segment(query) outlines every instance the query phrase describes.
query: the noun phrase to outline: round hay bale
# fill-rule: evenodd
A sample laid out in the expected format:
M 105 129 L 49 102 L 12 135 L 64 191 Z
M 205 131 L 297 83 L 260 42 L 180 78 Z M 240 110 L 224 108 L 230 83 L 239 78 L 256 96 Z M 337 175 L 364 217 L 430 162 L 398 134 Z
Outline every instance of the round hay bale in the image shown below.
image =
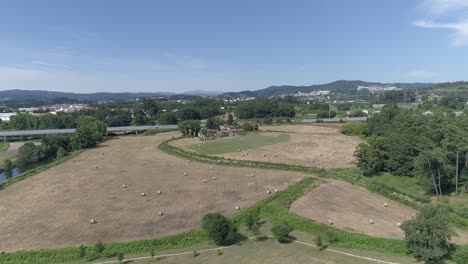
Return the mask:
M 159 211 L 158 215 L 159 213 L 159 217 L 160 216 L 164 215 L 162 211 Z
M 281 147 L 281 150 L 284 150 L 284 147 Z
M 244 157 L 245 154 L 244 153 L 240 154 Z
M 240 207 L 238 206 L 235 207 L 236 210 L 240 210 Z
M 271 194 L 271 190 L 267 190 L 267 194 Z
M 210 166 L 209 168 L 210 170 L 214 170 L 214 167 Z
M 384 207 L 388 207 L 389 206 L 388 203 L 384 203 Z
M 334 156 L 334 153 L 332 153 L 332 156 Z
M 320 153 L 320 157 L 321 156 L 324 154 Z
M 206 183 L 208 181 L 205 179 L 203 179 L 203 183 Z
M 264 154 L 261 156 L 266 157 L 266 155 Z
M 190 161 L 192 160 L 187 160 L 188 163 L 192 162 Z
M 249 153 L 245 153 L 246 157 L 248 154 Z
M 236 151 L 240 152 L 242 150 L 239 149 Z
M 184 176 L 187 176 L 189 174 L 186 172 L 184 172 Z
M 126 188 L 128 187 L 124 184 L 123 183 L 122 188 Z
M 273 191 L 277 192 L 280 190 L 276 189 Z
M 369 224 L 374 224 L 374 220 L 372 219 L 370 219 L 368 220 Z
M 313 163 L 316 161 L 312 160 L 310 161 Z
M 273 157 L 276 157 L 278 155 L 274 154 Z
M 101 155 L 104 155 L 104 152 L 102 152 Z
M 255 177 L 255 173 L 251 173 L 251 177 Z
M 401 223 L 398 222 L 397 225 L 399 227 L 401 227 Z
M 216 177 L 212 177 L 213 181 L 214 180 L 218 179 Z
M 93 224 L 97 223 L 95 219 L 91 219 L 90 222 L 92 224 Z
M 147 195 L 143 192 L 142 191 L 141 196 L 145 196 Z
M 163 193 L 159 190 L 158 189 L 157 194 L 161 194 Z
M 327 220 L 327 221 L 329 225 L 333 225 L 333 221 L 331 220 Z

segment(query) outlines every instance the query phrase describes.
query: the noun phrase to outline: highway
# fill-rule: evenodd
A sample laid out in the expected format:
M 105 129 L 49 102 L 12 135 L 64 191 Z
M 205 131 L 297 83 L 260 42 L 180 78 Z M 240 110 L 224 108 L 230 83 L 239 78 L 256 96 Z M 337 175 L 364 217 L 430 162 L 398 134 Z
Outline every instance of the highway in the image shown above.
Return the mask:
M 32 136 L 41 135 L 64 134 L 71 134 L 75 133 L 75 129 L 48 129 L 44 130 L 28 130 L 4 131 L 0 131 L 0 137 L 19 136 Z M 153 130 L 172 129 L 176 129 L 179 127 L 176 125 L 160 125 L 156 126 L 134 126 L 112 127 L 108 127 L 106 132 L 127 132 L 140 131 Z

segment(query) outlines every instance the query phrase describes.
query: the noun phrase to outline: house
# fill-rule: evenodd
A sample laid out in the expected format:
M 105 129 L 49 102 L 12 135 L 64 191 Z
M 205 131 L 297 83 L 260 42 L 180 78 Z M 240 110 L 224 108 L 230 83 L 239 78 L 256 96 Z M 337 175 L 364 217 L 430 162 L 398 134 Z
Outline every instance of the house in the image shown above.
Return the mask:
M 222 137 L 231 137 L 236 136 L 236 135 L 239 130 L 235 126 L 229 125 L 224 125 L 220 127 L 219 136 Z

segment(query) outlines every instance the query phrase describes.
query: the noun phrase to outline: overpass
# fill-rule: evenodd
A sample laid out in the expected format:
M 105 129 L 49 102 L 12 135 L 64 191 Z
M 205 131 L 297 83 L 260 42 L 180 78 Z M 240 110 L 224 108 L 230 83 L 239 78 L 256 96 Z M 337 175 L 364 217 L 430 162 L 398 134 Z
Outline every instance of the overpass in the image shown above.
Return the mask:
M 0 131 L 0 137 L 4 137 L 5 142 L 6 141 L 6 137 L 17 136 L 17 137 L 30 136 L 46 135 L 67 134 L 71 134 L 75 133 L 76 129 L 47 129 L 43 130 L 32 130 Z M 150 130 L 159 130 L 172 129 L 176 129 L 179 127 L 176 125 L 160 125 L 158 126 L 133 126 L 111 127 L 107 127 L 107 132 L 115 133 L 116 132 L 121 132 L 125 133 L 130 132 L 134 132 Z

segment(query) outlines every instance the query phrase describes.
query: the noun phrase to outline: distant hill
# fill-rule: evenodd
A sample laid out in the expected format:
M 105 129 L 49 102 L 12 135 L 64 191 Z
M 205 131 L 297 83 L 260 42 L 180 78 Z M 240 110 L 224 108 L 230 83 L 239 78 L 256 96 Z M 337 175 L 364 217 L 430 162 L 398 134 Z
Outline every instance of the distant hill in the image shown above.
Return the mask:
M 63 100 L 91 102 L 106 101 L 118 101 L 133 100 L 144 97 L 166 97 L 176 95 L 173 93 L 104 93 L 106 92 L 84 94 L 63 92 L 59 92 L 36 90 L 7 90 L 3 91 L 0 91 L 0 102 L 44 102 L 46 103 Z
M 221 96 L 228 97 L 236 97 L 275 96 L 300 92 L 309 92 L 323 90 L 327 90 L 333 92 L 346 93 L 355 91 L 357 88 L 357 86 L 395 86 L 401 88 L 413 89 L 424 88 L 428 88 L 435 85 L 431 83 L 378 83 L 380 82 L 353 81 L 339 80 L 331 83 L 315 85 L 305 86 L 292 86 L 288 85 L 278 86 L 272 86 L 262 89 L 253 91 L 231 92 L 222 94 Z

